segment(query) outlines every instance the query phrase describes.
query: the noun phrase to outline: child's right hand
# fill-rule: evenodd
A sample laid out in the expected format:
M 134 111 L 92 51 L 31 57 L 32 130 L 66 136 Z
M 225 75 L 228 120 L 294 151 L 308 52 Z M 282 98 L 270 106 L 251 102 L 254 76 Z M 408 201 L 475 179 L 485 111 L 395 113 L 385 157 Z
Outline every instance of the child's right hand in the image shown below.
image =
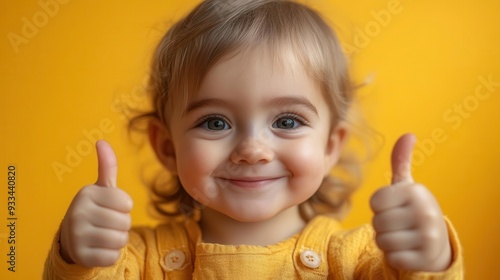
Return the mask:
M 132 208 L 133 202 L 128 194 L 116 186 L 117 168 L 117 161 L 113 149 L 106 141 L 97 141 L 96 146 L 98 161 L 98 179 L 95 185 L 89 185 L 82 188 L 74 198 L 68 210 L 62 223 L 60 237 L 60 254 L 67 263 L 74 263 L 88 267 L 105 266 L 113 265 L 120 258 L 120 250 L 128 243 L 128 232 L 131 226 L 131 219 L 129 213 Z

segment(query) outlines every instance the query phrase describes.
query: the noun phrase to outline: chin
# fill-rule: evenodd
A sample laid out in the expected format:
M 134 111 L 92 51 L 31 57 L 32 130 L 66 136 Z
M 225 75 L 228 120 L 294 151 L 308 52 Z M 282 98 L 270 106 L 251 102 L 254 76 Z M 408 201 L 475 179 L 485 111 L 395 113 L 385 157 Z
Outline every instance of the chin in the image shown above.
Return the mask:
M 232 219 L 233 219 L 240 222 L 251 223 L 262 222 L 271 219 L 280 213 L 279 211 L 253 211 L 256 209 L 251 209 L 247 211 L 236 211 L 229 213 L 222 213 L 225 215 Z
M 256 223 L 265 221 L 270 219 L 274 216 L 266 215 L 249 215 L 241 216 L 243 215 L 238 215 L 236 216 L 228 216 L 231 218 L 237 221 L 247 223 Z

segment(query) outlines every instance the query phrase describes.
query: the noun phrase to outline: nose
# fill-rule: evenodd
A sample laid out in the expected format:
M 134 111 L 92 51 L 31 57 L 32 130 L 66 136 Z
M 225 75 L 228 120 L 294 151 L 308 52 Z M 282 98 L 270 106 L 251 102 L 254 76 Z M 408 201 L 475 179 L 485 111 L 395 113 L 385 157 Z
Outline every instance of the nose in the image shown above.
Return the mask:
M 235 164 L 240 164 L 245 163 L 250 164 L 265 163 L 269 162 L 273 160 L 274 154 L 273 150 L 265 143 L 261 140 L 257 139 L 254 137 L 248 137 L 242 141 L 236 146 L 231 155 L 231 161 Z

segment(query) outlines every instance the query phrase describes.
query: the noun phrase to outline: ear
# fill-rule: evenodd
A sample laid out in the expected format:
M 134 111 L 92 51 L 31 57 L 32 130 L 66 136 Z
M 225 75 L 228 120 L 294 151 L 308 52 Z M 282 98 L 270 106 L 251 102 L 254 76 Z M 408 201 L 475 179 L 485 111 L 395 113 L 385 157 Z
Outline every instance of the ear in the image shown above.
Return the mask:
M 344 121 L 339 121 L 332 131 L 330 133 L 327 143 L 325 153 L 325 171 L 329 174 L 334 165 L 338 162 L 345 143 L 347 142 L 348 134 L 348 124 Z
M 165 125 L 159 120 L 155 118 L 149 124 L 148 131 L 149 129 L 149 137 L 150 143 L 156 155 L 159 160 L 167 169 L 172 175 L 176 175 L 177 173 L 176 159 L 174 146 L 172 140 L 171 135 Z

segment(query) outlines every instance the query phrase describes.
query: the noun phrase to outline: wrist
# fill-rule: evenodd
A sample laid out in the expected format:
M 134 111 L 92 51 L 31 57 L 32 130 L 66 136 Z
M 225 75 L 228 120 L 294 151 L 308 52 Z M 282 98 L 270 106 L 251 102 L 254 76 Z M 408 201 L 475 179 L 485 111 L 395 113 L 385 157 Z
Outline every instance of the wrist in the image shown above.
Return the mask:
M 451 265 L 452 263 L 452 251 L 450 243 L 448 241 L 445 247 L 435 262 L 433 262 L 429 268 L 429 271 L 435 272 L 439 272 L 447 270 Z
M 67 246 L 65 246 L 66 242 L 63 239 L 62 229 L 61 229 L 58 240 L 59 246 L 59 253 L 61 257 L 65 262 L 69 264 L 73 264 L 75 263 L 72 259 L 68 251 L 67 250 Z

